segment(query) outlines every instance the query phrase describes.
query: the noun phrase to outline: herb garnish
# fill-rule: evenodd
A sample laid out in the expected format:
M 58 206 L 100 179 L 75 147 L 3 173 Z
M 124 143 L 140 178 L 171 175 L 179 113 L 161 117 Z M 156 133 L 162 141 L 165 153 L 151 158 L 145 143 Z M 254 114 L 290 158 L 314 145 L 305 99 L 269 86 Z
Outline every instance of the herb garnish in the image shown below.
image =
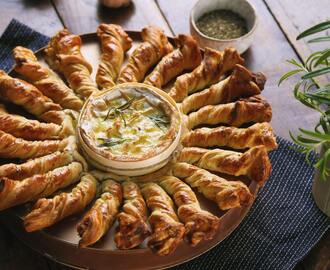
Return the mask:
M 100 140 L 104 142 L 98 145 L 100 147 L 110 147 L 120 144 L 121 144 L 128 140 L 127 139 L 121 138 L 117 139 L 113 138 L 98 138 L 96 139 Z
M 162 130 L 163 130 L 162 125 L 165 126 L 171 122 L 164 116 L 157 116 L 153 115 L 155 116 L 147 116 L 150 120 L 154 122 L 156 126 Z
M 125 103 L 117 107 L 113 108 L 109 108 L 107 114 L 103 120 L 104 121 L 105 121 L 109 118 L 111 118 L 112 119 L 117 117 L 120 116 L 123 121 L 126 127 L 126 122 L 125 117 L 123 112 L 128 109 L 129 109 L 133 102 L 136 98 L 134 97 L 130 99 Z

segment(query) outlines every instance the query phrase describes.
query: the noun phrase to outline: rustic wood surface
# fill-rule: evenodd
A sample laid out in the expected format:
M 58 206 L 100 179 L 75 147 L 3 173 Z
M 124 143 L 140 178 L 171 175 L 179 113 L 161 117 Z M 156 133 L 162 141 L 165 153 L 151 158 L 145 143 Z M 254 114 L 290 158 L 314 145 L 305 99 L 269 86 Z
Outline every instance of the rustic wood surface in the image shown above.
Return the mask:
M 256 36 L 256 41 L 253 45 L 244 55 L 248 67 L 255 71 L 262 71 L 266 73 L 268 80 L 264 94 L 272 104 L 275 117 L 272 123 L 278 135 L 288 138 L 288 130 L 295 131 L 299 126 L 312 127 L 317 115 L 294 100 L 289 82 L 278 88 L 277 84 L 279 76 L 289 68 L 283 61 L 291 58 L 304 59 L 311 49 L 320 48 L 303 42 L 298 42 L 294 39 L 298 33 L 307 27 L 328 18 L 329 4 L 328 0 L 313 1 L 309 0 L 249 0 L 257 9 L 259 17 L 259 24 Z M 168 35 L 180 33 L 189 33 L 189 11 L 197 0 L 133 0 L 133 4 L 128 7 L 115 10 L 109 9 L 99 5 L 97 0 L 13 0 L 7 1 L 1 0 L 0 33 L 4 30 L 11 19 L 15 18 L 46 35 L 52 35 L 58 30 L 65 26 L 75 33 L 85 33 L 95 31 L 97 25 L 101 22 L 108 22 L 121 24 L 127 30 L 138 30 L 147 25 L 152 24 L 157 25 L 164 29 Z M 70 268 L 55 263 L 31 250 L 12 235 L 7 229 L 0 225 L 0 253 L 2 254 L 0 262 L 0 269 L 9 270 L 23 269 L 62 270 Z M 295 270 L 325 270 L 330 269 L 330 232 L 328 232 L 311 252 L 296 266 Z

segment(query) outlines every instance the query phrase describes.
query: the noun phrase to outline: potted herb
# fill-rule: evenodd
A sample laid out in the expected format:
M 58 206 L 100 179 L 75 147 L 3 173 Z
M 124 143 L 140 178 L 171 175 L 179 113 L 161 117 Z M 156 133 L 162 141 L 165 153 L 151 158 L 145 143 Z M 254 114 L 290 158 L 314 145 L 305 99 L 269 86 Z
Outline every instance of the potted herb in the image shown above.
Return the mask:
M 306 155 L 306 160 L 309 161 L 310 154 L 314 151 L 320 151 L 317 161 L 314 165 L 317 170 L 313 185 L 312 193 L 316 203 L 321 210 L 330 217 L 330 137 L 330 80 L 330 45 L 329 47 L 321 51 L 317 51 L 313 53 L 302 63 L 294 59 L 287 60 L 294 68 L 282 76 L 279 81 L 279 85 L 288 78 L 294 75 L 299 75 L 299 80 L 295 85 L 293 90 L 295 98 L 306 106 L 319 112 L 321 117 L 313 130 L 299 129 L 300 132 L 296 137 L 290 132 L 291 139 L 298 145 L 297 149 Z M 301 33 L 296 40 L 330 29 L 330 21 L 326 21 L 310 28 Z M 329 42 L 325 44 L 330 44 L 330 35 L 310 39 L 308 43 L 321 42 Z

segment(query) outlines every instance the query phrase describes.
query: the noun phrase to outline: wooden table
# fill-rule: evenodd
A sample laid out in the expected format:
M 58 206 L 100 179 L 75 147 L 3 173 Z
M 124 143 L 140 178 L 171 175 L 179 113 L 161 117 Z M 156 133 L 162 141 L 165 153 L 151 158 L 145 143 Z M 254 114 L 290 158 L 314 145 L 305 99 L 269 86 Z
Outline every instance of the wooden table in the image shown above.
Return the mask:
M 297 42 L 295 38 L 299 32 L 312 25 L 328 18 L 329 0 L 320 0 L 316 1 L 308 0 L 249 0 L 255 6 L 259 15 L 259 22 L 255 43 L 244 55 L 248 67 L 255 71 L 263 71 L 268 77 L 266 88 L 263 93 L 272 105 L 274 117 L 272 123 L 277 135 L 288 138 L 288 130 L 296 131 L 298 127 L 312 128 L 318 115 L 297 102 L 293 97 L 290 83 L 283 84 L 279 89 L 277 85 L 279 77 L 289 68 L 285 63 L 286 59 L 296 58 L 301 60 L 314 49 L 318 49 L 322 45 L 308 44 L 301 41 Z M 134 0 L 130 7 L 114 10 L 108 9 L 98 4 L 98 0 L 23 0 L 1 0 L 0 33 L 4 30 L 11 19 L 15 18 L 46 35 L 52 35 L 62 28 L 67 27 L 73 32 L 78 34 L 96 31 L 97 25 L 101 22 L 117 23 L 129 30 L 139 30 L 143 27 L 150 24 L 159 26 L 165 30 L 168 35 L 174 35 L 178 33 L 189 33 L 189 11 L 197 0 Z M 68 269 L 37 254 L 25 246 L 0 225 L 0 251 L 4 260 L 0 261 L 0 269 L 43 269 Z M 314 269 L 323 270 L 330 269 L 330 233 L 328 232 L 319 243 L 295 269 Z

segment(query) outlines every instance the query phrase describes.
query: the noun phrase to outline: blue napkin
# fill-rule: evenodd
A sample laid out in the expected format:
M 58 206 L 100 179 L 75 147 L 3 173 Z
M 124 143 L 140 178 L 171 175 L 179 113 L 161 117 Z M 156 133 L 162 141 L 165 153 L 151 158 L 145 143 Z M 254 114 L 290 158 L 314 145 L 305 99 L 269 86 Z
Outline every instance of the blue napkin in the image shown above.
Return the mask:
M 291 149 L 294 144 L 278 137 L 279 149 L 270 153 L 273 170 L 270 178 L 266 184 L 261 190 L 255 202 L 248 215 L 236 230 L 220 244 L 202 256 L 172 269 L 232 269 L 236 270 L 251 269 L 265 270 L 269 269 L 283 270 L 292 269 L 298 261 L 302 259 L 320 239 L 325 232 L 330 228 L 330 220 L 316 206 L 311 195 L 311 189 L 314 173 L 314 169 L 307 164 L 303 155 Z M 11 51 L 15 46 L 20 45 L 36 50 L 44 46 L 50 39 L 15 20 L 12 20 L 0 39 L 0 68 L 8 71 L 12 66 Z

